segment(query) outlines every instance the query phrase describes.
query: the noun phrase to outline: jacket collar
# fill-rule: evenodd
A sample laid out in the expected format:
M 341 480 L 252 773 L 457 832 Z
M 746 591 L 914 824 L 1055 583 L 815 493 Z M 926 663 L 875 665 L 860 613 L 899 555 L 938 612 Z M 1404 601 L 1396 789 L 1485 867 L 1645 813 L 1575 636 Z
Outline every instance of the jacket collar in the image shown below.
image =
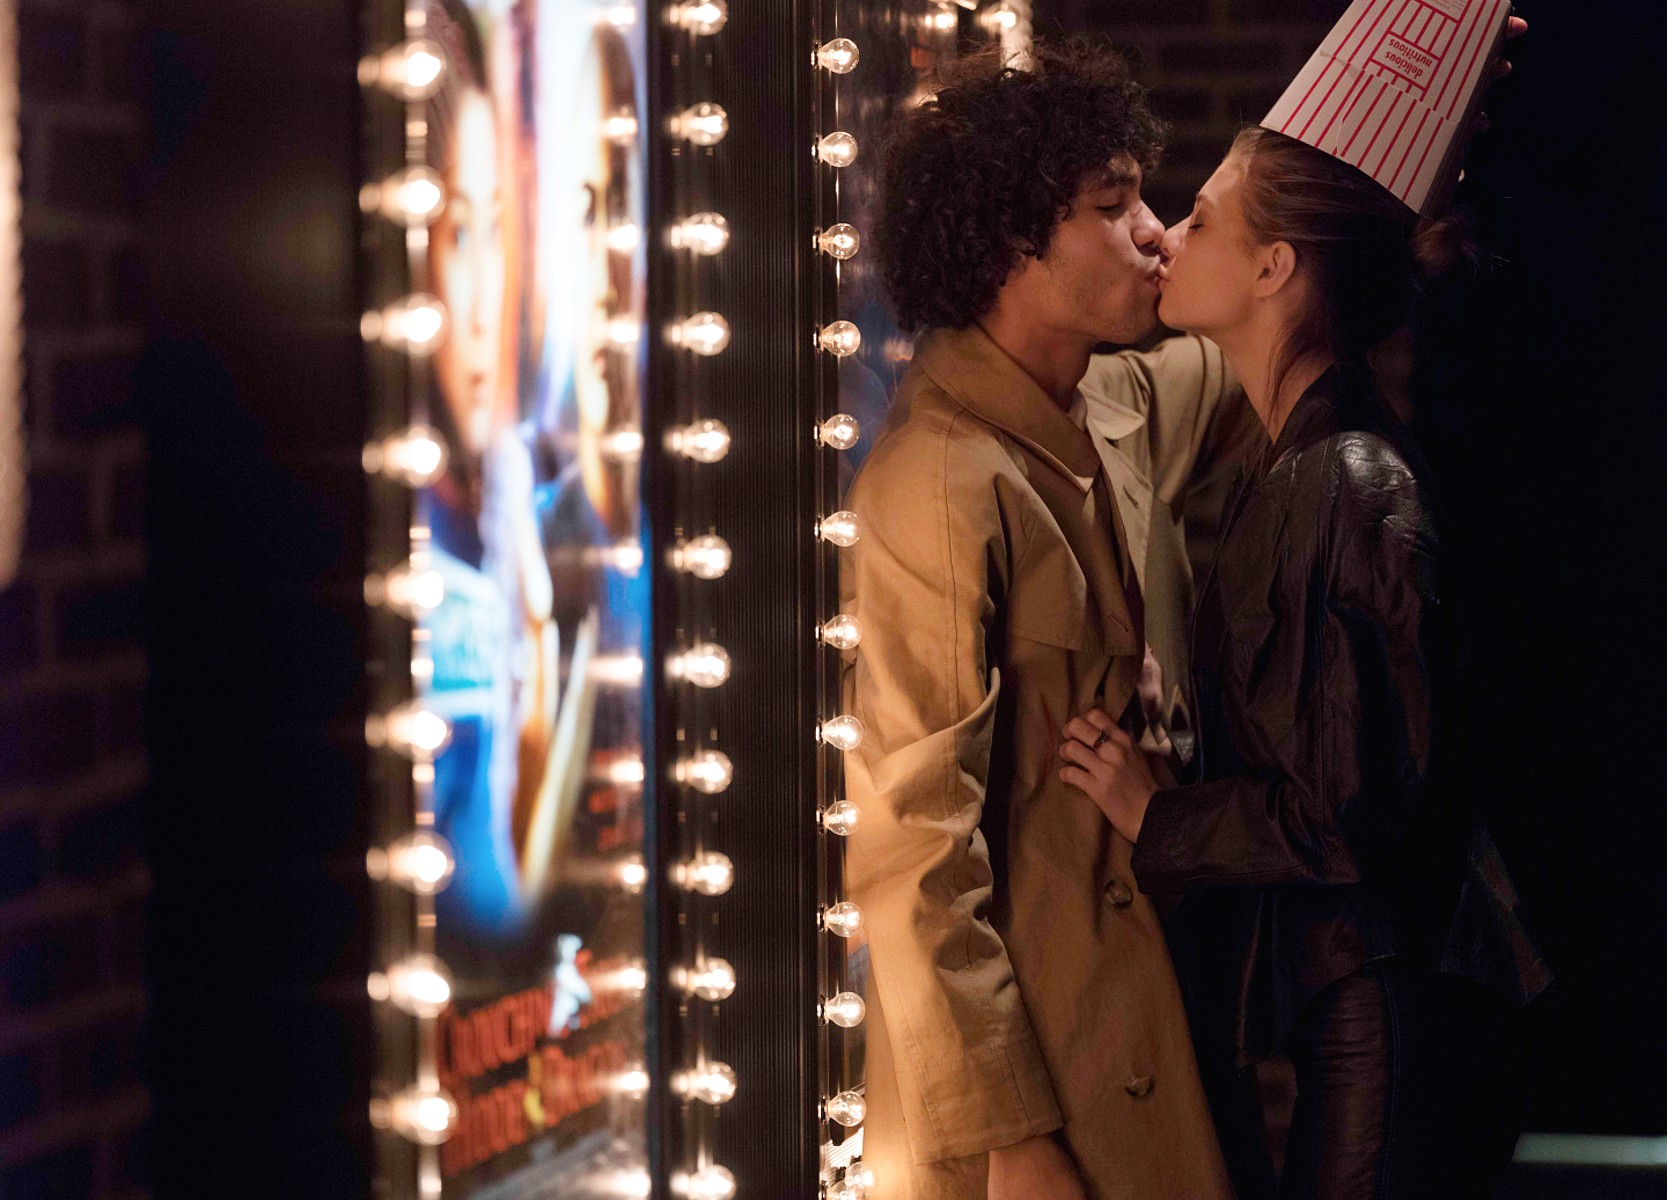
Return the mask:
M 1335 363 L 1305 391 L 1293 407 L 1265 461 L 1270 469 L 1292 452 L 1303 450 L 1345 429 L 1380 429 L 1396 422 L 1368 379 L 1352 375 Z
M 1112 398 L 1098 382 L 1104 376 L 1091 370 L 1080 389 L 1085 401 L 1087 419 L 1091 431 L 1096 438 L 1115 442 L 1132 435 L 1147 424 L 1147 417 L 1145 413 L 1129 407 Z
M 977 325 L 962 329 L 934 329 L 920 339 L 913 359 L 933 383 L 969 411 L 1020 441 L 1086 493 L 1101 464 L 1091 438 Z

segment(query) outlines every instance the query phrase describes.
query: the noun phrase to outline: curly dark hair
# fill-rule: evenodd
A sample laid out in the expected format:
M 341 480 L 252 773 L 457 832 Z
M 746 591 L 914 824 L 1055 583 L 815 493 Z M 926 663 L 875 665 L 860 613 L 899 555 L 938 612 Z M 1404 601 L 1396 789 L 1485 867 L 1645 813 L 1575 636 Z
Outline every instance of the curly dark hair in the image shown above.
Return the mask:
M 955 62 L 941 75 L 935 98 L 897 117 L 884 151 L 882 212 L 875 235 L 883 277 L 901 328 L 967 327 L 989 311 L 1020 254 L 1041 258 L 1058 223 L 1067 218 L 1084 178 L 1126 155 L 1150 173 L 1160 157 L 1166 127 L 1147 107 L 1144 88 L 1133 80 L 1127 60 L 1104 42 L 1080 36 L 1057 42 L 1036 40 L 1022 66 L 993 47 Z

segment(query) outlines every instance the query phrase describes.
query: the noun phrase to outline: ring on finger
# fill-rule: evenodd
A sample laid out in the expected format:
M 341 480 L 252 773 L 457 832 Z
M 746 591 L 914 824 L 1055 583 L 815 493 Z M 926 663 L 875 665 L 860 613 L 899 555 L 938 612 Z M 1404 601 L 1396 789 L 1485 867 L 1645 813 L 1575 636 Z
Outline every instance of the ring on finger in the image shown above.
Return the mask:
M 1110 739 L 1110 735 L 1109 731 L 1101 729 L 1098 733 L 1097 737 L 1090 745 L 1091 750 L 1097 751 L 1101 745 Z

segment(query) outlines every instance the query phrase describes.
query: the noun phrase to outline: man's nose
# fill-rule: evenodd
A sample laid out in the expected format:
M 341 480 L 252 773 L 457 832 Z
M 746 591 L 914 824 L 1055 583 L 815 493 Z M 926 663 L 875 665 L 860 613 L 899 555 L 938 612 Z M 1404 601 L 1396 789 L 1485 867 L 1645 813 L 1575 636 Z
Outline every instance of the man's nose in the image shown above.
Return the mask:
M 1144 255 L 1151 256 L 1159 254 L 1165 233 L 1164 227 L 1149 207 L 1143 205 L 1134 230 L 1134 240 L 1137 247 Z

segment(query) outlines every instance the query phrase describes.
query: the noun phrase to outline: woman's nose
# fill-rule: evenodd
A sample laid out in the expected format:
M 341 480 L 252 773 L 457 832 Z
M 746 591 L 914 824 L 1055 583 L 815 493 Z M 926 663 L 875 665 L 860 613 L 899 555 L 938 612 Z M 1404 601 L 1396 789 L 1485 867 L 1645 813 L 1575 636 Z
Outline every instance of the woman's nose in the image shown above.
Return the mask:
M 1166 260 L 1172 259 L 1178 251 L 1181 243 L 1185 221 L 1181 221 L 1163 233 L 1160 244 L 1160 254 Z

